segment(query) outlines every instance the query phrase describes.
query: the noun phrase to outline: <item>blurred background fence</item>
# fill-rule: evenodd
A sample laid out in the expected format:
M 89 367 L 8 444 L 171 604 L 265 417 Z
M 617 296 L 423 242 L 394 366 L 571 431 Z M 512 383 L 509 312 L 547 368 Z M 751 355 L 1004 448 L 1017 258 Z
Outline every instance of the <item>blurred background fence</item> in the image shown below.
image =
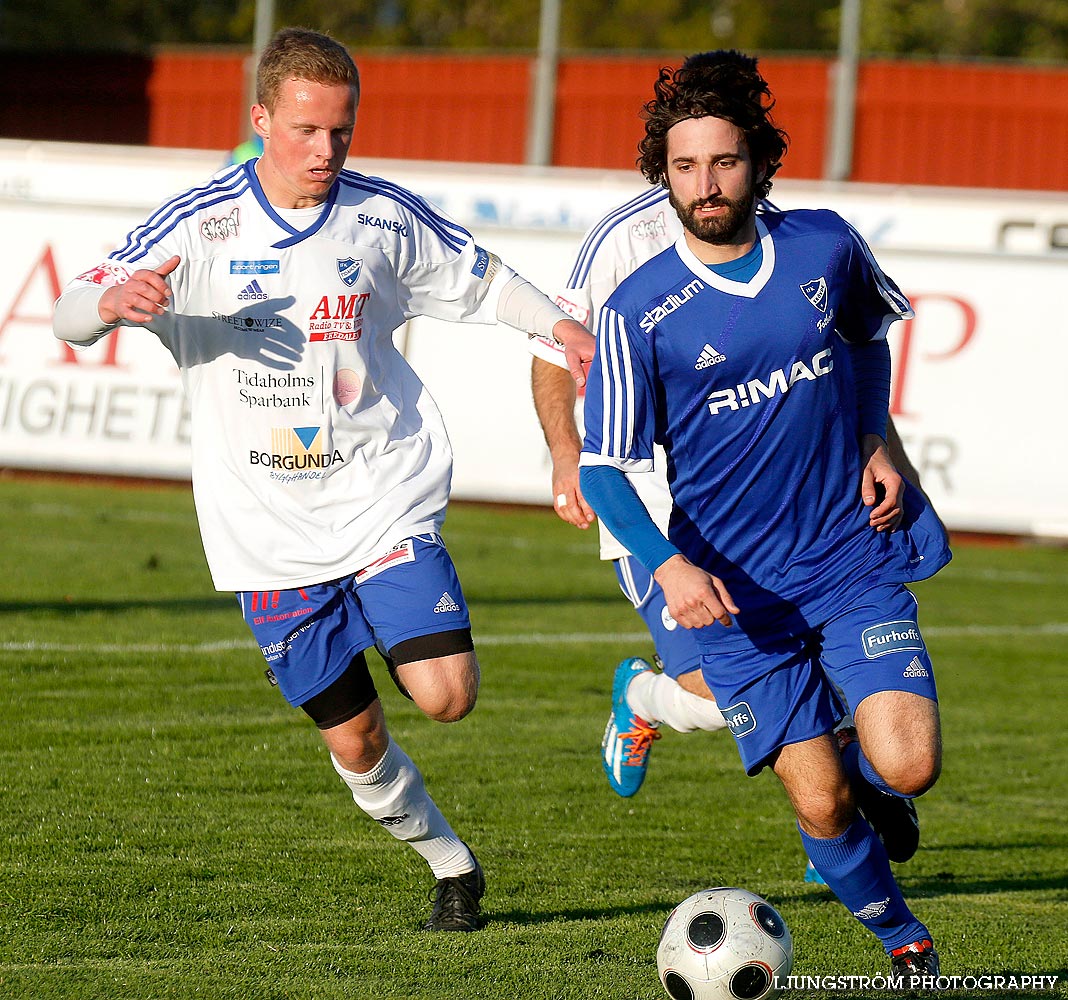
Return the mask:
M 886 58 L 860 60 L 857 74 L 852 161 L 845 179 L 855 182 L 1056 191 L 1068 190 L 1068 67 Z M 247 136 L 247 49 L 203 47 L 162 49 L 148 55 L 8 52 L 0 79 L 0 137 L 8 138 L 230 150 Z M 537 68 L 535 55 L 409 51 L 355 53 L 364 80 L 354 156 L 520 165 L 526 161 Z M 649 97 L 659 66 L 679 61 L 672 55 L 573 54 L 561 56 L 557 62 L 549 166 L 633 169 L 641 127 L 637 109 Z M 761 66 L 777 98 L 777 115 L 792 137 L 784 175 L 799 180 L 826 179 L 835 64 L 830 56 L 761 56 Z
M 1044 9 L 1033 0 L 1012 0 L 946 17 L 939 36 L 924 17 L 898 17 L 895 5 L 867 0 L 861 42 L 826 51 L 835 25 L 792 0 L 745 4 L 716 0 L 711 24 L 707 3 L 618 0 L 608 19 L 596 2 L 562 5 L 563 48 L 549 58 L 533 36 L 532 0 L 498 4 L 414 2 L 367 5 L 368 24 L 331 21 L 360 4 L 324 4 L 318 17 L 285 12 L 285 23 L 310 23 L 350 40 L 363 80 L 351 167 L 408 185 L 444 208 L 525 275 L 548 290 L 562 282 L 587 225 L 642 186 L 635 168 L 641 108 L 662 65 L 677 65 L 684 53 L 730 44 L 758 54 L 792 144 L 772 195 L 779 207 L 832 207 L 858 228 L 913 302 L 917 316 L 892 330 L 894 419 L 944 520 L 954 529 L 1068 539 L 1068 465 L 1052 461 L 1064 404 L 1044 374 L 1068 368 L 1068 58 L 1068 3 Z M 248 135 L 249 73 L 272 20 L 265 16 L 249 47 L 253 0 L 235 0 L 234 23 L 200 23 L 201 10 L 132 4 L 145 15 L 119 30 L 120 17 L 74 16 L 79 0 L 64 0 L 69 16 L 45 17 L 0 0 L 0 253 L 0 467 L 187 478 L 190 421 L 173 361 L 154 338 L 123 330 L 79 355 L 51 338 L 52 303 L 68 279 L 91 265 L 162 199 L 220 169 Z M 424 378 L 444 413 L 456 451 L 455 496 L 529 503 L 549 502 L 549 460 L 530 402 L 526 343 L 490 328 L 455 331 L 421 317 L 397 332 L 398 345 Z M 79 36 L 43 38 L 43 26 L 78 23 Z M 949 12 L 949 1 L 909 0 L 909 11 Z M 493 357 L 492 379 L 471 373 L 472 357 Z M 390 47 L 390 33 L 413 33 L 423 34 Z

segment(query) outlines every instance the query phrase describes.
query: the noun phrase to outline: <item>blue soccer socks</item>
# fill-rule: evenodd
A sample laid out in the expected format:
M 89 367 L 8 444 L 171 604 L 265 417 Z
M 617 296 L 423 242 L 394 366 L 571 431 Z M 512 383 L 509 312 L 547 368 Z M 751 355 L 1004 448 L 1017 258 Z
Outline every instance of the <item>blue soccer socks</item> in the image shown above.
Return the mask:
M 831 890 L 859 921 L 879 938 L 887 952 L 919 940 L 930 939 L 929 931 L 910 911 L 893 876 L 885 850 L 869 824 L 858 814 L 844 833 L 834 838 L 814 838 L 798 828 L 805 851 Z

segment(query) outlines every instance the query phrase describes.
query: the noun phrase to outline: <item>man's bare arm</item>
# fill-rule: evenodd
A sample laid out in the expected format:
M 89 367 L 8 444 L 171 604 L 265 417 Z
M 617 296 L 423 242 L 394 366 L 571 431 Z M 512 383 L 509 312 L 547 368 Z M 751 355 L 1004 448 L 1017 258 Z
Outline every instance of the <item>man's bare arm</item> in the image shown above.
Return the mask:
M 531 380 L 534 405 L 553 462 L 552 483 L 555 510 L 562 519 L 584 530 L 594 521 L 595 516 L 583 497 L 579 487 L 578 462 L 582 444 L 575 419 L 576 388 L 574 380 L 569 372 L 535 356 L 532 360 Z

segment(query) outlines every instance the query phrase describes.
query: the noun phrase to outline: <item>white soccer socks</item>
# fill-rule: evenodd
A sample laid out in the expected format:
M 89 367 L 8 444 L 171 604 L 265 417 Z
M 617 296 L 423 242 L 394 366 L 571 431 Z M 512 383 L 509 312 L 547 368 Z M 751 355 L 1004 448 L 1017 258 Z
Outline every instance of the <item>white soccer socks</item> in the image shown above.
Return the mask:
M 397 839 L 406 842 L 426 860 L 437 880 L 470 872 L 475 868 L 473 855 L 458 837 L 426 791 L 421 773 L 405 752 L 390 738 L 386 751 L 371 771 L 361 774 L 347 770 L 331 755 L 333 767 L 351 791 L 354 801 L 366 813 Z
M 635 676 L 627 687 L 626 696 L 627 703 L 636 715 L 649 722 L 662 723 L 681 733 L 688 733 L 696 730 L 715 731 L 726 727 L 726 723 L 716 703 L 686 690 L 667 674 L 653 671 L 646 671 Z

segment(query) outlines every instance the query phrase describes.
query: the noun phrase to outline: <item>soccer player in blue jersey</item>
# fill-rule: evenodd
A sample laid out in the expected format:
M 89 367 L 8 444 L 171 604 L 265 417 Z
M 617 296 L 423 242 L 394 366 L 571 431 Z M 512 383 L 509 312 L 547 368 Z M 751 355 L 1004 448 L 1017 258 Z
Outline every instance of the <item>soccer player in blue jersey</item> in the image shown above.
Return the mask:
M 911 313 L 907 300 L 879 267 L 861 237 L 832 211 L 796 211 L 757 216 L 754 206 L 767 195 L 786 149 L 786 135 L 771 119 L 772 94 L 752 58 L 720 51 L 690 60 L 686 75 L 662 69 L 648 105 L 640 165 L 649 181 L 663 184 L 684 227 L 683 237 L 625 279 L 598 314 L 597 349 L 587 388 L 580 488 L 600 518 L 662 586 L 671 617 L 695 634 L 702 650 L 702 672 L 734 736 L 747 774 L 771 767 L 788 794 L 807 856 L 835 894 L 880 940 L 899 974 L 937 975 L 938 960 L 928 929 L 909 911 L 888 863 L 911 855 L 916 841 L 893 822 L 915 814 L 909 801 L 933 786 L 941 766 L 940 726 L 932 667 L 906 583 L 930 576 L 950 559 L 944 532 L 922 494 L 901 477 L 888 457 L 885 441 L 889 393 L 888 326 Z M 666 538 L 628 484 L 626 473 L 651 469 L 655 443 L 664 445 L 674 505 Z M 836 740 L 833 731 L 843 713 L 836 687 L 854 710 L 856 739 Z
M 664 725 L 679 733 L 720 730 L 727 726 L 701 674 L 701 650 L 694 631 L 680 628 L 667 610 L 662 588 L 634 556 L 601 524 L 599 528 L 600 558 L 612 562 L 621 591 L 647 627 L 655 650 L 655 666 L 640 656 L 627 657 L 614 668 L 610 714 L 601 743 L 601 760 L 609 786 L 622 797 L 634 796 L 644 784 L 653 746 Z M 586 232 L 565 287 L 555 297 L 564 310 L 589 325 L 611 293 L 633 270 L 675 243 L 684 228 L 670 204 L 667 190 L 651 185 L 609 211 Z M 576 420 L 576 388 L 558 345 L 534 335 L 528 340 L 532 358 L 531 384 L 534 403 L 552 459 L 552 493 L 557 516 L 580 529 L 588 529 L 595 519 L 578 486 L 578 463 L 582 440 Z M 653 470 L 627 477 L 658 527 L 666 533 L 672 504 L 662 448 L 655 448 Z M 887 421 L 887 443 L 892 462 L 917 486 L 920 477 L 906 454 L 891 418 Z M 805 869 L 805 881 L 823 882 L 809 861 Z M 691 65 L 701 66 L 701 54 L 685 61 L 679 71 L 684 75 Z M 757 211 L 778 211 L 770 202 L 760 202 Z
M 359 97 L 358 70 L 343 45 L 318 32 L 289 27 L 275 34 L 260 59 L 252 121 L 263 154 L 234 165 L 166 202 L 109 256 L 71 282 L 55 305 L 54 332 L 75 345 L 90 345 L 120 325 L 139 326 L 170 350 L 182 374 L 191 413 L 193 490 L 206 557 L 217 589 L 233 591 L 281 694 L 316 723 L 338 775 L 366 815 L 424 859 L 436 880 L 427 931 L 467 932 L 479 928 L 485 882 L 481 865 L 432 800 L 416 764 L 392 737 L 364 653 L 377 647 L 399 687 L 430 719 L 459 722 L 475 705 L 480 676 L 466 601 L 441 535 L 452 472 L 452 449 L 438 408 L 393 342 L 393 332 L 414 316 L 512 326 L 566 341 L 570 367 L 579 379 L 593 349 L 592 335 L 494 255 L 478 246 L 469 232 L 411 190 L 345 168 Z

